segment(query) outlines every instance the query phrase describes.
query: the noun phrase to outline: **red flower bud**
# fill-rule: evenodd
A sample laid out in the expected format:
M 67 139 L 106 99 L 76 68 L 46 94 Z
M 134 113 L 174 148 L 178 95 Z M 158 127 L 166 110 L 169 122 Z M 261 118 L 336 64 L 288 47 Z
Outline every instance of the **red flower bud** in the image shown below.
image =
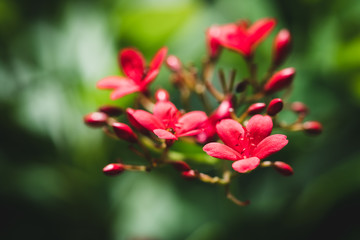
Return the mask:
M 266 104 L 264 103 L 255 103 L 253 104 L 249 107 L 247 111 L 249 115 L 253 115 L 261 113 L 266 107 Z
M 291 166 L 285 163 L 280 161 L 275 161 L 277 162 L 274 162 L 272 166 L 281 174 L 285 176 L 290 176 L 294 174 L 293 170 Z
M 119 163 L 113 163 L 109 164 L 103 168 L 103 172 L 104 174 L 109 176 L 113 176 L 117 175 L 121 173 L 125 170 L 124 165 Z
M 155 97 L 156 101 L 169 101 L 169 99 L 170 97 L 168 92 L 164 89 L 158 89 L 155 94 Z
M 229 118 L 230 116 L 231 111 L 233 111 L 233 105 L 232 101 L 231 96 L 229 96 L 224 99 L 216 110 L 211 114 L 210 118 L 213 120 L 217 121 L 225 118 Z
M 308 109 L 306 105 L 304 103 L 300 102 L 293 102 L 291 106 L 291 110 L 299 114 L 306 114 L 308 113 Z
M 86 124 L 91 127 L 101 127 L 106 125 L 107 123 L 107 121 L 108 115 L 102 112 L 92 112 L 94 113 L 90 113 L 86 115 L 85 115 L 83 119 L 85 123 Z
M 102 112 L 108 115 L 109 116 L 113 116 L 115 117 L 120 115 L 124 112 L 123 111 L 121 108 L 114 106 L 109 105 L 105 105 L 103 106 L 98 109 L 100 113 L 101 112 Z
M 282 29 L 276 36 L 274 41 L 273 48 L 273 62 L 275 66 L 279 66 L 280 64 L 284 62 L 290 51 L 291 45 L 291 36 L 289 31 L 285 29 Z
M 183 177 L 188 179 L 192 179 L 196 178 L 196 172 L 193 170 L 187 170 L 189 171 L 184 171 L 181 173 Z
M 282 110 L 284 104 L 283 103 L 282 99 L 278 98 L 271 100 L 268 106 L 267 110 L 267 114 L 271 116 L 274 116 Z
M 183 172 L 187 172 L 191 170 L 190 166 L 185 162 L 183 161 L 175 161 L 171 162 L 172 166 L 178 171 Z
M 169 55 L 166 60 L 166 66 L 171 70 L 175 72 L 177 72 L 181 70 L 182 66 L 182 64 L 178 57 L 177 57 L 173 55 Z
M 118 138 L 131 142 L 137 142 L 137 137 L 131 128 L 127 125 L 123 123 L 117 122 L 116 122 L 112 124 L 113 129 L 115 134 L 116 134 Z
M 265 92 L 269 93 L 271 92 L 275 92 L 283 89 L 290 85 L 295 75 L 295 69 L 293 68 L 286 68 L 284 69 L 279 71 L 274 74 L 268 81 L 265 85 L 264 88 Z
M 307 133 L 316 135 L 321 133 L 322 131 L 322 124 L 320 122 L 316 121 L 308 121 L 304 123 L 303 124 L 303 128 L 305 131 Z

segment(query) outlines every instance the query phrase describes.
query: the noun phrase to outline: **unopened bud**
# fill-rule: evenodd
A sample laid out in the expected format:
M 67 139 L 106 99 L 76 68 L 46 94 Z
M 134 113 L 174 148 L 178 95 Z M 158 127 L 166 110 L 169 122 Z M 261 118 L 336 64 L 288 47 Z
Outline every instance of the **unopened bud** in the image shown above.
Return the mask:
M 303 123 L 303 128 L 305 131 L 307 133 L 315 135 L 320 134 L 322 131 L 322 124 L 320 122 L 316 121 L 308 121 Z
M 274 74 L 268 81 L 265 85 L 264 88 L 265 92 L 269 93 L 271 92 L 275 92 L 283 89 L 290 85 L 295 75 L 295 68 L 286 68 L 284 69 L 279 71 Z
M 284 104 L 283 103 L 282 99 L 278 98 L 271 100 L 268 106 L 267 110 L 267 114 L 270 116 L 274 116 L 282 110 Z
M 245 91 L 246 87 L 248 86 L 249 82 L 245 80 L 246 81 L 243 81 L 237 84 L 235 88 L 235 90 L 237 93 L 241 93 L 241 92 Z
M 253 103 L 255 104 L 250 105 L 247 111 L 249 115 L 253 115 L 261 113 L 266 107 L 266 104 L 264 103 Z
M 112 124 L 112 125 L 114 132 L 118 138 L 131 142 L 137 142 L 137 137 L 131 128 L 127 125 L 123 123 L 117 122 L 116 122 Z
M 91 127 L 101 127 L 106 125 L 107 123 L 108 115 L 102 112 L 92 112 L 94 113 L 90 113 L 86 115 L 85 115 L 83 119 L 85 123 L 86 124 Z
M 274 41 L 273 48 L 273 62 L 275 66 L 278 66 L 284 62 L 290 51 L 291 45 L 291 37 L 290 32 L 286 29 L 282 29 L 276 36 Z
M 231 111 L 233 111 L 233 106 L 231 96 L 228 96 L 223 100 L 219 106 L 210 117 L 212 119 L 217 121 L 225 118 L 229 118 L 230 116 Z
M 185 162 L 183 161 L 172 161 L 171 164 L 177 171 L 183 172 L 187 172 L 191 170 L 190 166 Z
M 102 112 L 108 115 L 108 116 L 112 116 L 115 117 L 120 115 L 124 112 L 123 111 L 121 108 L 114 106 L 109 105 L 105 105 L 103 106 L 98 109 L 100 113 L 101 112 Z
M 173 55 L 169 55 L 166 60 L 166 66 L 172 71 L 177 72 L 181 70 L 182 66 L 182 64 L 178 57 L 177 57 Z
M 291 110 L 299 114 L 304 114 L 304 115 L 308 113 L 308 108 L 304 103 L 300 102 L 293 102 L 291 105 Z
M 185 178 L 190 179 L 193 179 L 197 177 L 196 174 L 197 173 L 193 170 L 187 170 L 189 171 L 184 171 L 180 174 Z
M 168 92 L 164 89 L 158 89 L 155 94 L 155 98 L 157 102 L 160 101 L 165 102 L 169 101 L 170 97 Z
M 124 165 L 119 163 L 113 163 L 109 164 L 103 168 L 103 172 L 104 174 L 109 176 L 113 176 L 117 175 L 121 173 L 125 170 Z
M 291 166 L 285 163 L 280 161 L 275 161 L 277 162 L 274 162 L 272 166 L 281 174 L 285 176 L 290 176 L 294 174 L 293 170 Z

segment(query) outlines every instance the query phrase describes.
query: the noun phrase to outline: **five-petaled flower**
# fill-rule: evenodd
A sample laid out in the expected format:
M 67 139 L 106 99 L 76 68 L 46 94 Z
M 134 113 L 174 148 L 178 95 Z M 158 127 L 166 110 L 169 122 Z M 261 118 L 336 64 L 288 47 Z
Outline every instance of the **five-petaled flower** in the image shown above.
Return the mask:
M 137 92 L 141 92 L 146 93 L 148 85 L 155 79 L 159 72 L 161 66 L 166 56 L 167 52 L 167 48 L 163 46 L 156 54 L 152 60 L 150 64 L 148 69 L 145 68 L 145 61 L 143 55 L 135 49 L 129 48 L 123 49 L 119 54 L 118 61 L 119 59 L 119 64 L 123 71 L 126 76 L 125 77 L 119 76 L 112 76 L 101 79 L 97 84 L 97 87 L 101 89 L 113 89 L 113 92 L 111 94 L 111 99 L 114 100 L 122 97 L 131 93 Z
M 285 135 L 279 134 L 270 135 L 272 130 L 273 124 L 270 116 L 254 115 L 248 122 L 245 128 L 239 123 L 232 119 L 225 119 L 218 123 L 216 126 L 217 133 L 224 144 L 215 142 L 209 143 L 204 146 L 203 149 L 207 154 L 213 157 L 222 159 L 236 161 L 232 164 L 233 170 L 243 173 L 253 170 L 259 165 L 261 160 L 282 149 L 288 142 Z
M 253 52 L 259 43 L 261 43 L 268 35 L 276 25 L 275 19 L 269 18 L 264 18 L 255 22 L 249 27 L 247 21 L 240 21 L 237 23 L 232 23 L 219 26 L 215 25 L 209 28 L 207 32 L 207 38 L 208 50 L 211 57 L 215 57 L 219 54 L 221 47 L 224 47 L 238 52 L 246 57 L 252 56 Z
M 207 119 L 207 115 L 201 111 L 194 111 L 183 114 L 176 108 L 174 104 L 169 101 L 158 101 L 155 105 L 153 109 L 153 114 L 150 113 L 143 110 L 139 110 L 129 109 L 127 111 L 129 118 L 130 122 L 138 128 L 142 127 L 150 131 L 151 131 L 161 139 L 176 140 L 180 137 L 187 136 L 193 136 L 198 134 L 203 131 L 202 127 L 204 123 Z

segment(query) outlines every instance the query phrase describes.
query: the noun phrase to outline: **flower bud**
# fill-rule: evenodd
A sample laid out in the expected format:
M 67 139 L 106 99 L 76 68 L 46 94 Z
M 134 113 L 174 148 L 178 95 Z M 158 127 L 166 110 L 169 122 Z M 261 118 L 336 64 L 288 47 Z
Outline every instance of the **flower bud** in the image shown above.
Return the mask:
M 84 119 L 85 124 L 86 124 L 91 127 L 101 127 L 106 125 L 107 123 L 108 115 L 102 112 L 93 112 L 84 116 L 83 121 Z
M 169 55 L 166 60 L 166 66 L 172 71 L 177 72 L 181 70 L 182 66 L 182 64 L 178 57 L 177 57 L 173 55 Z
M 253 103 L 255 104 L 250 105 L 247 111 L 249 115 L 253 115 L 261 113 L 266 107 L 266 104 L 264 103 Z
M 303 123 L 303 128 L 305 131 L 307 133 L 315 135 L 320 134 L 322 131 L 322 124 L 320 122 L 316 121 L 308 121 Z
M 291 45 L 291 37 L 290 32 L 286 29 L 282 29 L 276 36 L 274 41 L 273 48 L 273 62 L 275 66 L 278 66 L 284 62 L 290 51 Z
M 284 104 L 283 103 L 282 99 L 278 98 L 271 100 L 268 106 L 267 110 L 267 114 L 270 116 L 274 116 L 282 110 Z
M 291 166 L 285 163 L 280 161 L 275 161 L 277 162 L 274 162 L 272 166 L 281 174 L 285 176 L 290 176 L 294 174 L 293 170 Z
M 241 92 L 245 91 L 246 87 L 248 86 L 249 82 L 245 80 L 246 81 L 243 81 L 237 84 L 235 88 L 235 90 L 237 93 L 241 93 Z
M 233 111 L 233 106 L 231 98 L 231 96 L 228 96 L 223 100 L 219 106 L 213 113 L 210 117 L 211 119 L 216 121 L 221 120 L 225 118 L 229 118 L 230 116 L 231 111 Z
M 162 101 L 164 102 L 169 101 L 169 93 L 164 89 L 158 89 L 155 94 L 155 98 L 158 103 L 158 101 Z
M 185 162 L 183 161 L 172 161 L 171 163 L 174 168 L 178 171 L 183 172 L 187 172 L 191 170 L 190 166 Z
M 137 137 L 131 128 L 127 125 L 123 123 L 117 122 L 116 122 L 112 124 L 112 125 L 114 132 L 118 138 L 122 139 L 126 141 L 133 142 L 137 142 Z
M 193 179 L 197 177 L 196 174 L 197 173 L 193 170 L 187 170 L 189 171 L 184 171 L 180 174 L 185 178 L 190 179 Z
M 295 69 L 293 68 L 286 68 L 284 69 L 279 71 L 274 74 L 268 81 L 265 85 L 264 88 L 265 92 L 269 93 L 278 91 L 283 89 L 290 85 L 295 75 Z
M 105 106 L 101 106 L 98 110 L 100 111 L 98 112 L 102 112 L 108 115 L 108 116 L 112 116 L 115 117 L 121 115 L 123 112 L 124 111 L 120 108 L 115 106 L 107 105 L 103 105 Z
M 121 173 L 125 170 L 124 165 L 119 163 L 112 163 L 110 164 L 109 164 L 103 168 L 103 173 L 108 176 L 113 176 L 117 175 Z
M 306 105 L 304 103 L 300 102 L 293 102 L 291 105 L 291 110 L 299 114 L 304 114 L 305 116 L 308 112 L 308 109 Z

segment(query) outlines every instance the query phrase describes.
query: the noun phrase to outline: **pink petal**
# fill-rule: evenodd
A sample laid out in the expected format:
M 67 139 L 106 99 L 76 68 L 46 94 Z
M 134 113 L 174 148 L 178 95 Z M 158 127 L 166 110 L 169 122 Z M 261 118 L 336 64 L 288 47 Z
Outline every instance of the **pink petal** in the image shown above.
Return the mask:
M 114 90 L 111 94 L 110 98 L 113 100 L 119 99 L 120 98 L 126 95 L 136 92 L 140 91 L 138 85 L 136 85 L 132 83 L 133 84 L 125 84 L 122 86 Z
M 153 114 L 165 124 L 172 123 L 177 120 L 178 110 L 174 104 L 168 101 L 164 102 L 162 101 L 156 103 L 153 109 Z
M 248 34 L 245 29 L 241 26 L 238 26 L 235 32 L 228 33 L 225 37 L 222 38 L 221 43 L 224 46 L 228 48 L 238 52 L 246 56 L 252 55 L 251 54 L 251 42 L 249 41 Z
M 213 143 L 209 143 L 204 146 L 203 149 L 207 154 L 213 157 L 226 160 L 231 160 L 233 161 L 241 159 L 241 155 L 236 151 L 229 147 L 223 144 L 214 142 Z
M 150 64 L 150 69 L 149 71 L 155 70 L 159 70 L 167 54 L 167 50 L 168 51 L 167 47 L 163 47 L 156 53 L 152 60 Z
M 192 136 L 197 135 L 204 131 L 204 129 L 197 129 L 189 131 L 179 134 L 176 135 L 179 137 L 188 136 Z
M 242 173 L 246 173 L 255 169 L 260 163 L 260 159 L 256 157 L 250 157 L 252 158 L 248 158 L 240 160 L 237 161 L 232 164 L 233 169 L 238 172 Z
M 271 117 L 267 116 L 263 116 L 258 114 L 249 119 L 247 126 L 246 124 L 246 128 L 249 134 L 251 139 L 251 143 L 255 144 L 256 145 L 271 134 L 273 123 Z
M 164 126 L 160 120 L 156 117 L 150 113 L 143 110 L 136 110 L 132 111 L 127 111 L 130 116 L 140 125 L 145 128 L 151 131 L 152 131 L 155 129 L 164 129 Z
M 250 43 L 252 44 L 252 48 L 256 47 L 256 46 L 266 38 L 275 26 L 276 24 L 276 20 L 274 19 L 269 18 L 265 18 L 257 21 L 248 29 L 249 39 Z
M 159 72 L 159 70 L 153 69 L 155 70 L 150 70 L 147 74 L 145 78 L 143 80 L 141 84 L 142 88 L 146 88 L 148 84 L 150 84 L 157 76 Z
M 153 132 L 155 134 L 160 138 L 163 139 L 168 139 L 177 140 L 178 138 L 173 134 L 168 131 L 167 131 L 163 129 L 154 129 Z
M 137 83 L 140 84 L 141 81 L 143 77 L 145 69 L 145 61 L 142 54 L 136 50 L 131 48 L 126 48 L 121 51 L 119 55 L 119 61 L 125 75 L 132 79 Z
M 244 138 L 244 134 L 245 132 L 241 124 L 236 121 L 232 119 L 224 119 L 219 122 L 216 126 L 216 130 L 221 140 L 228 146 L 238 151 L 239 152 L 241 152 L 243 148 L 242 145 L 242 139 Z
M 252 153 L 252 156 L 255 156 L 259 158 L 259 159 L 263 159 L 279 151 L 285 146 L 287 145 L 288 141 L 286 136 L 281 134 L 275 134 L 267 137 L 259 143 Z
M 127 84 L 133 81 L 130 79 L 125 77 L 115 76 L 111 76 L 104 78 L 97 82 L 96 86 L 100 89 L 111 89 L 118 88 L 124 86 L 124 84 Z
M 178 134 L 184 134 L 189 131 L 197 129 L 203 126 L 207 120 L 208 119 L 206 113 L 205 113 L 201 111 L 193 111 L 188 113 L 187 113 L 180 117 L 178 121 L 179 127 Z

